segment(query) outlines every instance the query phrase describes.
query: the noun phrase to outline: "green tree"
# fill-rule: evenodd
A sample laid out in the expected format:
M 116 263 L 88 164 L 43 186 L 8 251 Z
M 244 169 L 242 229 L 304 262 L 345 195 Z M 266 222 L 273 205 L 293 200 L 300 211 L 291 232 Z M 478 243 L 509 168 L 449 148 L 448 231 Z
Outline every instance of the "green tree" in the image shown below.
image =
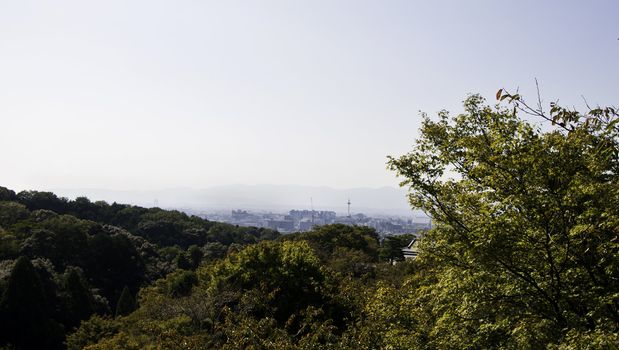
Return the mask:
M 99 317 L 101 316 L 94 315 L 93 317 L 81 323 L 79 328 L 73 333 L 67 336 L 67 350 L 82 350 L 88 345 L 95 344 L 105 337 L 112 337 L 117 333 L 119 327 L 115 320 Z
M 127 286 L 125 286 L 123 290 L 117 303 L 116 312 L 116 317 L 128 315 L 136 309 L 136 304 L 135 300 Z
M 208 242 L 204 247 L 205 255 L 204 253 L 204 258 L 210 260 L 214 260 L 222 258 L 226 256 L 228 247 L 223 244 L 219 242 Z
M 360 251 L 368 256 L 370 260 L 376 261 L 378 257 L 378 247 L 379 249 L 378 235 L 373 228 L 360 226 L 352 226 L 341 224 L 333 224 L 319 227 L 307 233 L 290 234 L 283 237 L 284 240 L 301 240 L 307 242 L 313 249 L 315 254 L 323 261 L 327 261 L 333 253 L 338 247 L 351 249 Z
M 24 205 L 14 202 L 6 202 L 0 201 L 0 227 L 4 227 L 7 228 L 11 225 L 24 219 L 28 217 L 29 212 Z
M 404 260 L 402 249 L 406 247 L 410 242 L 415 235 L 403 235 L 401 236 L 386 236 L 383 241 L 381 246 L 379 249 L 379 256 L 382 261 L 392 262 L 396 261 L 400 261 Z
M 17 200 L 21 203 L 25 205 L 29 210 L 44 209 L 50 210 L 60 214 L 66 213 L 68 208 L 68 200 L 65 198 L 61 198 L 57 197 L 54 193 L 50 192 L 27 191 L 23 191 L 17 194 Z
M 23 256 L 18 258 L 10 274 L 7 287 L 0 304 L 0 316 L 3 326 L 0 331 L 3 333 L 0 339 L 14 345 L 19 348 L 27 349 L 48 348 L 52 349 L 60 346 L 62 339 L 62 327 L 50 317 L 45 295 L 40 279 L 29 259 Z
M 426 325 L 428 343 L 438 347 L 485 348 L 505 347 L 536 348 L 564 341 L 567 333 L 588 334 L 593 332 L 602 337 L 610 337 L 619 330 L 619 177 L 618 116 L 613 108 L 598 108 L 583 114 L 552 105 L 549 114 L 529 107 L 520 97 L 500 91 L 497 98 L 511 102 L 511 109 L 485 106 L 482 98 L 473 95 L 465 101 L 465 113 L 452 118 L 442 111 L 437 122 L 424 117 L 421 135 L 413 151 L 398 158 L 389 158 L 389 167 L 405 179 L 400 184 L 409 188 L 411 205 L 430 214 L 435 225 L 422 239 L 420 261 L 430 266 L 425 288 L 419 290 L 417 307 L 437 318 Z M 518 117 L 524 112 L 552 122 L 556 126 L 545 132 Z
M 17 198 L 17 196 L 14 191 L 10 190 L 7 188 L 0 186 L 0 201 L 15 201 Z
M 179 269 L 188 270 L 192 269 L 192 264 L 185 253 L 186 252 L 181 251 L 177 256 L 175 260 L 176 260 L 176 264 Z
M 66 294 L 66 301 L 69 317 L 70 319 L 68 323 L 72 326 L 78 326 L 80 321 L 88 319 L 94 312 L 94 298 L 86 282 L 75 269 L 70 269 L 65 276 L 64 287 Z
M 204 254 L 202 250 L 197 246 L 193 245 L 188 248 L 187 254 L 188 253 L 192 269 L 196 269 L 200 264 L 204 256 Z
M 195 272 L 191 271 L 180 271 L 175 273 L 168 276 L 168 292 L 170 296 L 175 297 L 185 296 L 190 294 L 193 287 L 198 284 L 198 278 Z
M 13 235 L 7 232 L 0 228 L 0 260 L 13 259 L 17 257 L 19 252 L 19 247 L 17 238 Z
M 238 291 L 247 295 L 246 291 L 255 290 L 260 297 L 247 298 L 247 302 L 269 305 L 247 308 L 257 310 L 267 308 L 267 311 L 256 312 L 258 316 L 263 316 L 263 312 L 269 312 L 280 323 L 287 321 L 290 316 L 310 305 L 321 305 L 324 301 L 323 283 L 326 277 L 320 266 L 319 261 L 306 242 L 289 242 L 277 243 L 268 241 L 249 246 L 216 265 L 213 271 L 209 288 L 211 294 L 217 294 L 229 291 Z

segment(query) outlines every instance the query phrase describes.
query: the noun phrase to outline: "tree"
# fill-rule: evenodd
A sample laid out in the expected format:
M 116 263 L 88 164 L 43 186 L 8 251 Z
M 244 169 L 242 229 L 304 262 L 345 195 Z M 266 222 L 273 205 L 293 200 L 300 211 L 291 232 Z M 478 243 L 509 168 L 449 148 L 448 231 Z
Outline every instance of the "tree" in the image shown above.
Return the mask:
M 60 214 L 66 213 L 68 208 L 68 200 L 65 198 L 61 198 L 57 197 L 54 193 L 50 192 L 27 191 L 23 191 L 17 194 L 17 200 L 21 203 L 25 205 L 29 210 L 44 209 L 50 210 Z
M 379 244 L 378 239 L 378 235 L 373 228 L 361 226 L 352 226 L 341 224 L 333 224 L 319 227 L 307 233 L 290 234 L 282 238 L 285 240 L 300 240 L 308 242 L 318 257 L 324 261 L 328 260 L 336 248 L 341 247 L 360 251 L 365 254 L 373 261 L 377 260 Z
M 192 264 L 185 254 L 185 252 L 181 251 L 179 253 L 176 258 L 176 264 L 179 269 L 188 270 L 192 269 Z
M 227 250 L 227 246 L 226 246 L 219 242 L 208 242 L 204 247 L 205 255 L 204 253 L 204 258 L 208 260 L 214 260 L 222 258 L 226 256 Z
M 168 294 L 173 297 L 185 296 L 190 294 L 193 287 L 198 284 L 198 278 L 195 272 L 191 271 L 186 271 L 182 270 L 168 276 Z
M 84 269 L 85 272 L 89 277 L 93 285 L 101 289 L 102 295 L 108 299 L 113 306 L 124 286 L 127 286 L 136 291 L 143 281 L 145 276 L 145 269 L 144 262 L 135 247 L 127 236 L 122 234 L 117 234 L 109 235 L 102 233 L 88 238 L 88 252 Z
M 7 341 L 16 347 L 25 349 L 48 348 L 58 348 L 62 340 L 62 329 L 60 325 L 50 318 L 45 296 L 41 281 L 28 257 L 23 257 L 18 258 L 10 274 L 7 287 L 0 303 L 0 318 L 3 323 L 1 341 Z
M 15 223 L 28 217 L 29 212 L 24 205 L 14 202 L 4 202 L 0 201 L 0 227 L 4 227 L 7 228 L 11 225 Z
M 322 284 L 326 277 L 320 266 L 319 261 L 306 242 L 289 242 L 278 243 L 266 241 L 255 245 L 251 245 L 214 266 L 209 288 L 210 294 L 221 294 L 231 291 L 241 291 L 246 295 L 246 291 L 254 290 L 253 298 L 247 298 L 248 302 L 261 304 L 260 307 L 252 306 L 247 309 L 261 310 L 266 307 L 275 319 L 281 323 L 286 322 L 291 315 L 311 305 L 321 305 L 325 300 Z M 256 312 L 259 316 L 264 316 L 262 312 Z
M 204 254 L 202 250 L 197 246 L 195 245 L 191 245 L 193 246 L 190 246 L 187 252 L 188 253 L 191 264 L 192 269 L 196 269 L 200 264 L 204 256 Z
M 70 269 L 66 275 L 64 283 L 64 288 L 66 292 L 66 301 L 69 317 L 70 315 L 69 325 L 74 326 L 79 325 L 79 322 L 88 319 L 94 312 L 94 298 L 86 282 L 75 269 Z
M 101 316 L 94 315 L 93 317 L 81 323 L 79 328 L 73 333 L 67 336 L 67 350 L 82 350 L 88 345 L 94 344 L 103 338 L 108 337 L 113 337 L 118 331 L 118 325 L 115 320 L 99 317 Z
M 14 191 L 7 189 L 9 188 L 1 187 L 0 185 L 0 201 L 13 201 L 17 199 L 17 197 Z
M 116 311 L 116 317 L 128 315 L 136 309 L 135 300 L 132 295 L 128 287 L 125 286 L 121 294 L 117 304 Z
M 411 205 L 431 214 L 435 228 L 428 232 L 422 241 L 420 259 L 432 271 L 418 297 L 422 301 L 416 306 L 437 317 L 427 325 L 428 343 L 438 347 L 448 347 L 466 340 L 469 348 L 508 347 L 535 348 L 566 341 L 566 334 L 595 334 L 608 339 L 619 330 L 619 177 L 618 116 L 614 108 L 598 108 L 582 113 L 551 105 L 550 114 L 530 107 L 517 95 L 512 95 L 500 90 L 496 97 L 511 102 L 511 109 L 485 106 L 482 98 L 475 95 L 465 101 L 465 113 L 452 118 L 443 110 L 436 122 L 424 116 L 421 135 L 413 151 L 398 158 L 389 157 L 389 167 L 405 179 L 400 184 L 409 188 Z M 520 118 L 522 112 L 553 122 L 554 127 L 545 132 Z
M 411 241 L 415 236 L 413 235 L 405 234 L 407 235 L 389 236 L 385 237 L 379 250 L 379 256 L 381 260 L 391 262 L 404 260 L 402 249 L 406 247 Z

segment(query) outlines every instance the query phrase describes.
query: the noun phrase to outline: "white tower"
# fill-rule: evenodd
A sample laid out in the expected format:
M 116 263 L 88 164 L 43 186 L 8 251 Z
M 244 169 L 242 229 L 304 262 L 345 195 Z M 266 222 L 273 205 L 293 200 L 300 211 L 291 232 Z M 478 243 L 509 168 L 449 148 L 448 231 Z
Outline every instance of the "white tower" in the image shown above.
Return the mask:
M 351 217 L 350 210 L 350 206 L 351 204 L 350 197 L 347 202 L 348 210 L 348 216 L 349 218 Z

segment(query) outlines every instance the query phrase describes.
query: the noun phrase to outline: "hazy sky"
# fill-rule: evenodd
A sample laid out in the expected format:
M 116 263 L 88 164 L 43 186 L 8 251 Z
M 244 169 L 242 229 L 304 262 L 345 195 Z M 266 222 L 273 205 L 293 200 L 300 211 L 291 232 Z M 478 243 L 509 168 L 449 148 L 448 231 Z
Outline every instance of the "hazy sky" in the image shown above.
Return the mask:
M 477 91 L 490 99 L 499 87 L 519 88 L 531 97 L 535 76 L 540 82 L 544 99 L 579 105 L 583 94 L 591 104 L 618 104 L 619 46 L 619 1 L 386 1 L 227 1 L 0 1 L 0 185 L 16 189 L 77 188 L 154 189 L 184 186 L 199 188 L 227 184 L 297 184 L 339 187 L 395 186 L 398 180 L 385 169 L 386 155 L 399 155 L 410 149 L 419 127 L 419 109 L 432 113 L 444 107 L 457 113 L 466 94 Z

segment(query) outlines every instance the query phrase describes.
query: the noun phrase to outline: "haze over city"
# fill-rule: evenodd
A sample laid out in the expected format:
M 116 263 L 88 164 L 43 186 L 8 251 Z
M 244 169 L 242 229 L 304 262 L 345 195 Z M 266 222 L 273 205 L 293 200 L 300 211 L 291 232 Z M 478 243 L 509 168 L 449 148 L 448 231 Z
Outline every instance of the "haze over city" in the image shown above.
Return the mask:
M 436 1 L 263 1 L 259 2 L 215 1 L 196 2 L 110 1 L 96 3 L 79 1 L 1 1 L 0 6 L 0 157 L 3 163 L 2 185 L 15 189 L 55 189 L 160 190 L 182 187 L 198 189 L 235 184 L 260 184 L 322 186 L 344 189 L 358 187 L 397 187 L 398 179 L 385 169 L 386 155 L 401 155 L 409 150 L 420 126 L 419 110 L 433 114 L 444 107 L 457 114 L 467 93 L 480 93 L 490 99 L 501 86 L 535 95 L 534 78 L 539 80 L 545 102 L 560 98 L 564 104 L 581 106 L 585 95 L 590 104 L 609 104 L 616 96 L 618 41 L 616 1 L 560 2 Z

